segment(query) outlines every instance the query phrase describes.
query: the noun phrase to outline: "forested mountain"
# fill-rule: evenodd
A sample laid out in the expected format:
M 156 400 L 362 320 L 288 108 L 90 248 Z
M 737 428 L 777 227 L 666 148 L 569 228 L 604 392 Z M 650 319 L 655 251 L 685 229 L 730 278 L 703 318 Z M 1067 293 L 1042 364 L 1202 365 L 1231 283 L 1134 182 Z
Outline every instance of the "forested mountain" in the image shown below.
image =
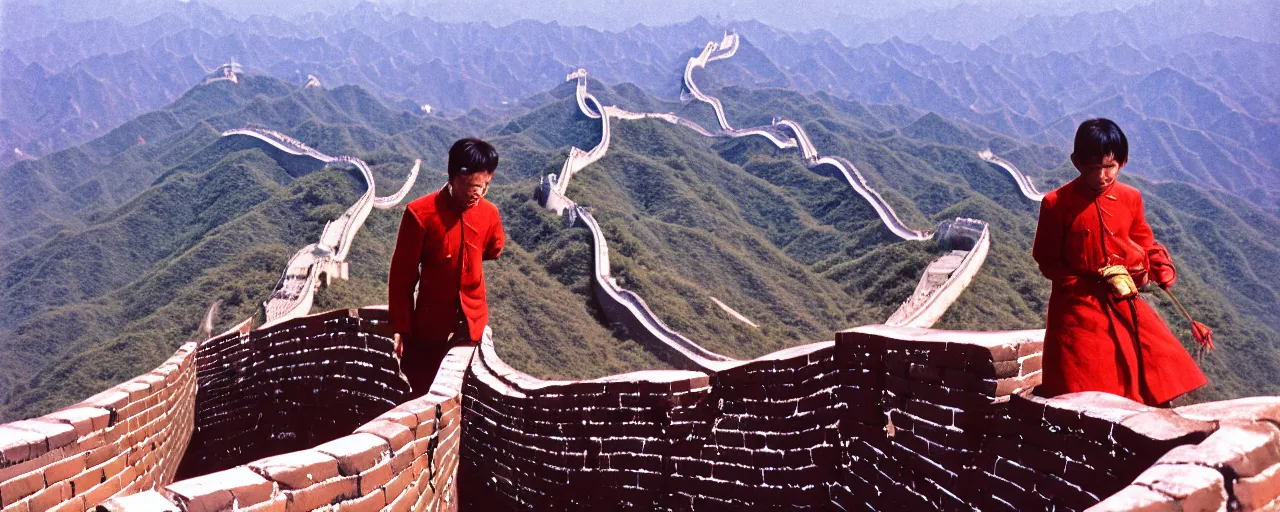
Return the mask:
M 443 183 L 444 151 L 458 136 L 479 135 L 495 142 L 503 158 L 490 198 L 498 204 L 511 242 L 502 259 L 486 266 L 495 338 L 504 360 L 539 377 L 588 377 L 665 365 L 602 316 L 591 291 L 591 235 L 538 207 L 533 191 L 542 176 L 559 170 L 570 147 L 591 148 L 600 139 L 600 122 L 581 115 L 568 83 L 530 96 L 511 107 L 524 113 L 497 118 L 481 112 L 450 119 L 386 106 L 360 87 L 306 88 L 282 80 L 245 73 L 239 79 L 196 86 L 166 108 L 140 116 L 99 139 L 6 170 L 27 172 L 29 184 L 51 183 L 35 203 L 56 205 L 6 228 L 25 234 L 4 246 L 7 255 L 0 267 L 0 409 L 6 419 L 46 412 L 155 365 L 192 335 L 211 302 L 222 301 L 215 332 L 257 313 L 293 251 L 311 241 L 364 190 L 357 174 L 312 166 L 243 137 L 219 137 L 220 131 L 254 122 L 282 131 L 328 154 L 360 156 L 374 168 L 379 190 L 394 190 L 416 157 L 425 164 L 410 196 L 428 193 Z M 757 138 L 713 139 L 657 120 L 615 121 L 609 154 L 574 178 L 568 194 L 590 207 L 609 238 L 615 278 L 645 299 L 667 324 L 709 348 L 742 358 L 829 337 L 838 329 L 883 321 L 912 290 L 925 265 L 941 252 L 933 242 L 904 242 L 887 231 L 873 210 L 842 180 L 805 169 L 795 150 L 779 150 Z M 978 159 L 976 150 L 991 147 L 1023 168 L 1046 190 L 1072 176 L 1061 150 L 908 106 L 858 102 L 826 94 L 734 86 L 716 90 L 736 126 L 766 125 L 775 116 L 800 121 L 823 153 L 850 158 L 910 225 L 925 228 L 961 215 L 991 222 L 994 243 L 982 271 L 937 327 L 975 329 L 1040 327 L 1048 291 L 1028 255 L 1037 209 L 1001 170 Z M 1203 363 L 1215 383 L 1198 399 L 1280 392 L 1280 324 L 1275 315 L 1280 219 L 1229 192 L 1178 182 L 1156 183 L 1125 175 L 1148 196 L 1149 220 L 1181 265 L 1179 290 L 1185 303 L 1215 329 L 1222 349 Z M 374 212 L 354 240 L 350 281 L 338 281 L 318 294 L 316 310 L 385 303 L 385 279 L 399 219 L 399 209 Z M 639 111 L 672 111 L 703 123 L 712 113 L 701 103 L 680 104 L 635 84 L 589 84 L 600 101 Z M 1152 298 L 1187 342 L 1187 328 L 1161 298 Z M 754 329 L 714 306 L 714 296 L 760 326 Z
M 1159 181 L 1176 180 L 1233 192 L 1275 213 L 1280 179 L 1280 47 L 1274 39 L 1225 27 L 1256 26 L 1229 21 L 1275 18 L 1277 4 L 1263 0 L 1209 3 L 1184 0 L 1159 0 L 1125 10 L 1062 16 L 1019 17 L 991 30 L 989 38 L 923 36 L 905 23 L 879 23 L 905 29 L 864 40 L 846 33 L 782 31 L 757 22 L 694 21 L 663 27 L 635 26 L 615 33 L 527 20 L 496 28 L 485 23 L 447 23 L 373 4 L 360 4 L 349 11 L 284 19 L 260 16 L 237 20 L 198 2 L 161 4 L 155 17 L 142 22 L 124 22 L 109 18 L 82 21 L 50 21 L 46 30 L 6 30 L 0 52 L 0 148 L 0 163 L 51 152 L 103 133 L 129 118 L 171 102 L 218 66 L 234 60 L 251 70 L 276 76 L 300 86 L 313 74 L 324 85 L 356 84 L 402 109 L 426 106 L 451 118 L 478 106 L 497 116 L 512 115 L 510 104 L 556 85 L 568 71 L 583 65 L 605 83 L 633 83 L 660 97 L 673 97 L 680 89 L 679 73 L 689 55 L 723 30 L 737 30 L 745 41 L 738 57 L 719 65 L 707 84 L 784 88 L 864 102 L 901 104 L 959 119 L 1017 139 L 1060 147 L 1081 119 L 1104 114 L 1122 123 L 1135 143 L 1131 172 Z M 940 17 L 962 20 L 981 14 L 979 7 L 963 6 L 913 16 L 935 19 L 920 26 L 938 26 Z M 11 20 L 26 4 L 5 4 Z

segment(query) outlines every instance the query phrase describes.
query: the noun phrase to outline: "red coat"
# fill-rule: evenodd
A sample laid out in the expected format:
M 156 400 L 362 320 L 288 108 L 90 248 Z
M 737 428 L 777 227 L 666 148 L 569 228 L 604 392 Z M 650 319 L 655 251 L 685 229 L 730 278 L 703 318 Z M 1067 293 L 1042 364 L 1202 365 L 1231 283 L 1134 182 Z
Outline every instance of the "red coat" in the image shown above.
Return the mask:
M 473 340 L 478 340 L 489 321 L 482 261 L 496 259 L 503 249 L 505 237 L 497 207 L 484 198 L 476 205 L 460 213 L 451 205 L 447 192 L 440 191 L 422 197 L 408 204 L 401 222 L 390 267 L 388 308 L 393 331 L 401 334 L 406 343 L 406 350 L 416 343 L 442 343 L 458 327 L 458 310 L 464 314 Z M 414 290 L 419 291 L 415 303 Z
M 1134 320 L 1128 302 L 1110 299 L 1107 285 L 1095 275 L 1104 264 L 1121 264 L 1128 268 L 1148 268 L 1147 251 L 1156 241 L 1145 219 L 1141 194 L 1133 187 L 1117 182 L 1100 194 L 1092 190 L 1079 178 L 1049 193 L 1043 199 L 1032 253 L 1043 275 L 1053 281 L 1045 338 L 1042 393 L 1049 396 L 1081 391 L 1103 391 L 1152 405 L 1164 403 L 1207 383 L 1207 379 L 1161 319 L 1144 300 L 1136 299 L 1138 341 L 1142 351 L 1135 351 Z M 1107 256 L 1103 256 L 1103 228 L 1110 232 L 1105 238 Z M 1105 229 L 1099 219 L 1099 208 L 1105 223 Z

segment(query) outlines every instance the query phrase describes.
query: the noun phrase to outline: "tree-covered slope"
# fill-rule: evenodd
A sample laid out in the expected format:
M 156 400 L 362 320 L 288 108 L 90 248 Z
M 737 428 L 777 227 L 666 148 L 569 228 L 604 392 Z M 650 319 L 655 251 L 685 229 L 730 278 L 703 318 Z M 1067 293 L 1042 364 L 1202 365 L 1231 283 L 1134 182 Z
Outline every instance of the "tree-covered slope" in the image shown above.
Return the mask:
M 52 237 L 33 237 L 0 272 L 5 308 L 0 314 L 0 414 L 9 419 L 49 411 L 153 366 L 194 333 L 210 302 L 223 301 L 215 332 L 257 312 L 293 252 L 317 238 L 326 220 L 337 217 L 364 189 L 357 174 L 312 166 L 242 138 L 217 138 L 218 130 L 255 122 L 283 131 L 330 155 L 357 155 L 373 166 L 381 196 L 397 188 L 415 157 L 425 161 L 411 198 L 442 186 L 445 149 L 458 137 L 477 134 L 495 143 L 503 158 L 489 198 L 499 206 L 510 241 L 505 255 L 485 267 L 496 343 L 505 361 L 543 378 L 581 378 L 666 365 L 604 317 L 593 296 L 590 234 L 537 206 L 533 192 L 541 176 L 559 171 L 570 146 L 592 148 L 600 139 L 600 122 L 580 115 L 569 84 L 523 101 L 527 114 L 497 121 L 478 115 L 445 121 L 388 109 L 357 88 L 292 90 L 242 99 L 197 121 L 209 133 L 184 156 L 159 166 L 113 169 L 120 177 L 145 172 L 153 184 Z M 837 329 L 884 321 L 911 292 L 927 263 L 942 253 L 933 242 L 903 242 L 884 228 L 873 209 L 839 177 L 822 175 L 802 166 L 796 150 L 779 150 L 759 138 L 709 139 L 664 121 L 615 121 L 609 154 L 574 177 L 567 195 L 592 210 L 608 238 L 614 278 L 639 294 L 665 322 L 707 348 L 738 357 L 752 357 L 787 346 L 830 338 Z M 1038 206 L 1023 197 L 1005 172 L 979 159 L 973 150 L 990 147 L 1020 166 L 1045 190 L 1072 177 L 1061 152 L 906 107 L 856 103 L 821 94 L 805 96 L 784 90 L 718 89 L 734 126 L 765 125 L 775 116 L 801 121 L 821 153 L 850 159 L 911 227 L 928 228 L 962 215 L 990 222 L 993 242 L 985 266 L 937 327 L 981 330 L 1041 327 L 1049 288 L 1029 257 Z M 1280 223 L 1271 213 L 1224 192 L 1178 183 L 1152 183 L 1126 178 L 1145 192 L 1152 226 L 1174 253 L 1182 274 L 1177 290 L 1188 307 L 1216 329 L 1221 350 L 1203 363 L 1215 384 L 1198 399 L 1280 392 L 1275 241 Z M 349 259 L 352 277 L 318 292 L 315 310 L 385 303 L 387 272 L 401 210 L 373 211 L 355 240 Z M 666 102 L 628 84 L 610 88 L 593 82 L 590 87 L 602 103 L 708 119 L 706 106 Z M 1150 297 L 1186 342 L 1190 334 L 1164 298 Z M 712 296 L 758 325 L 754 328 L 719 308 Z

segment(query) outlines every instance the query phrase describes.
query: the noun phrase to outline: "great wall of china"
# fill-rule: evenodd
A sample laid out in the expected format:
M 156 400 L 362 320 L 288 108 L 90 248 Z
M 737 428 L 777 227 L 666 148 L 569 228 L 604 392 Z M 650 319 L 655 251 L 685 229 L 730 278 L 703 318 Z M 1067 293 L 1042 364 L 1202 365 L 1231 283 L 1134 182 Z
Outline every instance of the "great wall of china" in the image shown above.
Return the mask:
M 254 329 L 249 320 L 221 335 L 184 345 L 160 367 L 48 416 L 0 425 L 0 509 L 4 512 L 60 511 L 387 510 L 621 509 L 702 510 L 788 509 L 887 510 L 1280 510 L 1280 397 L 1259 397 L 1165 409 L 1150 408 L 1110 394 L 1082 393 L 1046 399 L 1029 394 L 1039 382 L 1043 331 L 989 332 L 946 331 L 900 325 L 870 325 L 834 333 L 833 341 L 805 344 L 744 362 L 710 353 L 673 331 L 655 345 L 689 361 L 685 370 L 636 372 L 585 381 L 545 381 L 511 368 L 498 357 L 488 328 L 479 347 L 453 349 L 427 395 L 411 400 L 395 359 L 385 306 L 285 318 Z M 602 119 L 602 143 L 596 154 L 573 149 L 561 175 L 545 182 L 539 193 L 559 191 L 560 210 L 593 232 L 598 292 L 610 296 L 646 329 L 666 328 L 639 299 L 609 280 L 607 245 L 590 212 L 562 196 L 569 177 L 605 154 L 609 119 L 661 118 L 598 105 L 580 78 L 579 108 Z M 259 130 L 254 136 L 284 151 L 306 146 Z M 995 162 L 1011 174 L 1024 195 L 1039 194 L 1016 168 Z M 817 155 L 801 130 L 793 130 L 807 163 Z M 959 291 L 939 271 L 927 287 Z M 935 263 L 942 270 L 965 262 Z
M 812 170 L 827 165 L 837 170 L 851 187 L 873 207 L 886 227 L 903 240 L 938 240 L 948 251 L 928 266 L 913 293 L 886 321 L 887 326 L 931 327 L 966 288 L 981 267 L 989 250 L 990 234 L 988 224 L 980 220 L 960 218 L 943 224 L 937 232 L 912 229 L 906 226 L 891 207 L 846 158 L 820 155 L 800 124 L 790 120 L 775 119 L 773 127 L 738 129 L 730 126 L 719 99 L 702 93 L 693 80 L 693 69 L 705 68 L 708 62 L 730 58 L 736 53 L 739 42 L 737 34 L 727 34 L 720 42 L 710 41 L 700 54 L 689 59 L 683 76 L 687 98 L 711 104 L 720 127 L 715 133 L 673 113 L 636 113 L 614 106 L 603 106 L 587 90 L 587 71 L 581 68 L 566 77 L 566 81 L 576 81 L 576 98 L 579 109 L 587 117 L 601 120 L 601 141 L 589 152 L 573 147 L 560 173 L 545 177 L 537 190 L 538 200 L 547 208 L 559 214 L 569 211 L 568 224 L 585 226 L 592 231 L 595 254 L 595 292 L 604 312 L 611 320 L 626 325 L 634 337 L 671 364 L 683 368 L 716 369 L 731 358 L 710 352 L 668 327 L 656 317 L 639 296 L 618 286 L 609 274 L 607 241 L 589 211 L 565 196 L 571 177 L 606 155 L 612 137 L 610 119 L 656 119 L 686 127 L 706 137 L 762 136 L 781 149 L 799 148 L 804 163 Z M 793 133 L 792 139 L 774 133 L 778 127 Z M 1015 175 L 1022 174 L 1005 162 Z
M 337 162 L 352 165 L 359 171 L 366 184 L 365 193 L 337 219 L 326 223 L 318 242 L 303 247 L 290 259 L 282 276 L 275 289 L 264 305 L 266 316 L 264 327 L 306 314 L 310 311 L 315 293 L 322 284 L 327 286 L 333 277 L 348 279 L 348 265 L 346 261 L 353 240 L 369 214 L 371 208 L 390 209 L 398 205 L 408 193 L 415 181 L 421 165 L 421 160 L 417 160 L 400 189 L 391 196 L 377 197 L 374 177 L 372 171 L 363 160 L 345 155 L 334 157 L 322 153 L 282 133 L 258 125 L 224 131 L 223 136 L 247 136 L 264 142 L 276 149 L 292 155 L 309 157 L 327 165 Z

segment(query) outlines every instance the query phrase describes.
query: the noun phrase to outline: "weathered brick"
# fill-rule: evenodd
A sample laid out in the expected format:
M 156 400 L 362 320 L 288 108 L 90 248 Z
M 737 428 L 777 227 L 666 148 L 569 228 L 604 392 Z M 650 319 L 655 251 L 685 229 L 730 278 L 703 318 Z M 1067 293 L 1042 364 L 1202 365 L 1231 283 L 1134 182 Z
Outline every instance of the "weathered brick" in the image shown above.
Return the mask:
M 32 495 L 29 499 L 30 503 L 29 506 L 34 511 L 44 511 L 49 509 L 63 501 L 71 499 L 72 495 L 71 490 L 71 486 L 69 482 L 64 481 L 55 483 L 47 487 Z
M 14 422 L 4 425 L 9 428 L 30 431 L 44 438 L 46 445 L 41 453 L 63 447 L 73 443 L 79 438 L 73 425 L 56 420 L 33 419 Z
M 1198 421 L 1216 421 L 1224 423 L 1252 423 L 1258 420 L 1266 420 L 1280 424 L 1280 397 L 1272 396 L 1257 396 L 1223 401 L 1209 402 L 1176 408 L 1174 412 L 1181 416 Z
M 1157 463 L 1168 464 L 1195 464 L 1218 468 L 1230 468 L 1233 474 L 1239 477 L 1250 477 L 1258 474 L 1267 468 L 1280 463 L 1280 433 L 1275 426 L 1268 423 L 1258 423 L 1227 426 L 1219 429 L 1199 444 L 1177 446 L 1160 458 Z
M 1157 464 L 1140 475 L 1133 484 L 1145 486 L 1175 499 L 1183 510 L 1220 510 L 1225 507 L 1227 499 L 1222 475 L 1217 471 L 1202 466 Z
M 118 415 L 116 413 L 130 401 L 129 393 L 120 389 L 114 387 L 108 389 L 81 402 L 82 406 L 98 407 L 111 411 L 110 424 L 114 424 Z
M 119 473 L 119 478 L 123 486 L 133 482 L 137 479 L 138 475 L 138 470 L 130 466 L 131 467 L 126 467 Z
M 412 509 L 419 498 L 426 495 L 421 496 L 416 490 L 416 486 L 411 486 L 403 492 L 396 498 L 392 499 L 388 496 L 389 501 L 385 510 L 389 512 L 407 512 Z M 431 492 L 429 488 L 424 490 L 426 494 Z
M 1216 429 L 1216 424 L 1188 419 L 1178 415 L 1167 409 L 1155 409 L 1124 418 L 1113 431 L 1113 437 L 1117 443 L 1136 451 L 1153 451 L 1164 452 L 1176 445 L 1196 443 L 1200 442 Z
M 108 410 L 95 407 L 74 407 L 52 413 L 42 418 L 50 420 L 64 422 L 72 425 L 78 438 L 86 436 L 93 431 L 107 428 L 110 422 L 111 414 Z
M 315 447 L 314 450 L 331 456 L 338 460 L 340 473 L 345 476 L 355 475 L 372 467 L 379 462 L 390 457 L 389 445 L 385 439 L 369 433 L 356 433 Z
M 401 424 L 396 422 L 379 419 L 366 424 L 357 429 L 356 432 L 369 433 L 377 436 L 385 440 L 389 443 L 392 451 L 396 451 L 414 439 L 414 434 L 411 429 Z
M 384 493 L 380 491 L 367 494 L 358 498 L 340 501 L 336 504 L 338 512 L 374 512 L 382 509 L 387 504 Z
M 304 450 L 263 459 L 250 463 L 248 467 L 269 480 L 279 483 L 282 489 L 300 489 L 339 476 L 339 468 L 337 458 L 312 450 Z
M 1161 512 L 1183 510 L 1176 498 L 1169 496 L 1140 485 L 1129 485 L 1120 491 L 1106 498 L 1088 510 L 1092 512 Z
M 147 491 L 141 493 L 125 496 L 114 497 L 102 503 L 101 508 L 108 512 L 125 512 L 131 510 L 145 510 L 159 512 L 178 512 L 178 506 L 167 499 L 159 493 L 154 491 Z
M 7 507 L 39 491 L 44 488 L 45 484 L 42 472 L 37 470 L 7 480 L 0 483 L 0 506 Z
M 91 467 L 97 467 L 122 454 L 124 444 L 119 440 L 119 436 L 115 436 L 109 435 L 114 432 L 117 433 L 123 430 L 122 425 L 109 429 L 104 433 L 108 434 L 99 441 L 103 443 L 98 447 L 87 452 L 85 462 L 86 466 Z
M 391 466 L 391 459 L 388 458 L 377 464 L 371 468 L 360 473 L 358 481 L 359 491 L 361 495 L 368 495 L 383 486 L 392 478 L 393 474 Z
M 1280 463 L 1261 470 L 1255 475 L 1248 477 L 1240 478 L 1235 481 L 1232 489 L 1234 496 L 1240 504 L 1242 510 L 1272 510 L 1276 508 L 1277 502 L 1280 498 Z
M 94 467 L 70 478 L 74 494 L 78 495 L 86 493 L 90 489 L 98 485 L 104 481 L 103 472 L 101 467 Z
M 285 512 L 287 509 L 287 497 L 283 495 L 275 495 L 265 501 L 250 506 L 237 508 L 235 512 Z
M 415 471 L 412 465 L 407 469 L 396 473 L 383 487 L 383 491 L 386 503 L 391 503 L 415 480 L 418 475 Z
M 117 475 L 126 467 L 128 452 L 125 453 L 121 453 L 99 465 L 103 472 L 103 477 L 108 480 Z
M 212 512 L 228 508 L 234 503 L 238 506 L 245 507 L 263 502 L 270 498 L 273 488 L 272 483 L 246 467 L 234 468 L 170 484 L 165 488 L 167 492 L 181 500 L 188 512 Z
M 352 499 L 359 496 L 357 476 L 340 476 L 302 489 L 283 491 L 288 500 L 287 507 L 288 512 L 307 511 L 319 508 L 332 502 L 337 499 Z
M 119 477 L 112 477 L 95 486 L 80 495 L 83 499 L 87 508 L 92 508 L 109 498 L 113 496 L 121 490 L 122 486 Z
M 45 512 L 85 512 L 86 508 L 83 497 L 81 496 L 74 496 L 55 505 Z M 152 509 L 156 512 L 179 512 L 175 509 L 171 510 Z

